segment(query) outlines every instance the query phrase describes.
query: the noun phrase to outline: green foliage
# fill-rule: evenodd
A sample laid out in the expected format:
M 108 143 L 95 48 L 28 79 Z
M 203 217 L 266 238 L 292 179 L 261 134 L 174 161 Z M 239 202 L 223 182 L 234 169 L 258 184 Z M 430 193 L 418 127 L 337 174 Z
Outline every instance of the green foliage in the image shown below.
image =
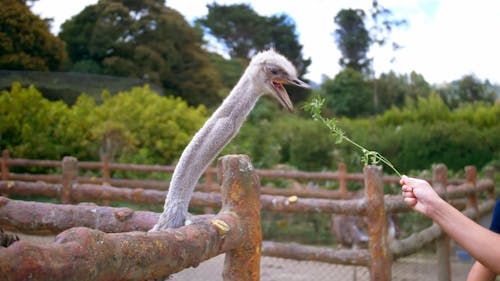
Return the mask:
M 330 231 L 330 216 L 319 214 L 284 214 L 267 212 L 263 212 L 262 217 L 262 231 L 264 239 L 268 240 L 289 242 L 293 241 L 298 243 L 324 245 L 332 245 L 334 238 Z
M 379 78 L 372 81 L 376 97 L 376 102 L 375 107 L 376 113 L 382 113 L 387 110 L 392 106 L 403 106 L 406 100 L 415 100 L 420 97 L 428 97 L 431 91 L 431 88 L 427 81 L 423 77 L 423 76 L 412 71 L 410 75 L 404 74 L 397 75 L 397 74 L 391 71 L 392 72 L 381 74 Z
M 498 125 L 500 118 L 500 103 L 498 102 L 490 105 L 483 103 L 473 103 L 465 104 L 455 110 L 452 116 L 454 120 L 461 120 L 466 121 L 469 125 L 479 129 L 484 129 L 494 127 Z
M 434 92 L 427 98 L 420 98 L 414 102 L 408 102 L 403 109 L 394 108 L 382 115 L 368 119 L 356 119 L 340 118 L 335 121 L 336 128 L 341 128 L 344 134 L 361 146 L 369 148 L 387 157 L 401 171 L 408 172 L 418 169 L 429 169 L 433 163 L 444 163 L 452 170 L 461 170 L 466 165 L 475 165 L 480 168 L 488 164 L 497 163 L 500 155 L 500 104 L 491 105 L 481 104 L 468 105 L 451 112 Z M 361 156 L 358 149 L 346 141 L 336 143 L 322 123 L 288 114 L 270 114 L 258 104 L 255 112 L 252 113 L 239 134 L 223 153 L 247 153 L 256 167 L 268 168 L 281 164 L 286 164 L 296 169 L 311 170 L 335 169 L 338 162 L 345 162 L 351 171 L 359 171 L 362 167 Z
M 259 46 L 262 46 L 267 40 L 267 30 L 264 35 L 254 31 L 266 30 L 265 19 L 257 14 L 250 5 L 246 4 L 224 5 L 220 5 L 215 2 L 207 5 L 208 11 L 207 16 L 197 20 L 197 23 L 204 27 L 228 48 L 231 57 L 236 58 L 241 58 L 250 59 L 252 55 L 258 51 Z
M 48 23 L 31 12 L 23 1 L 9 0 L 2 0 L 0 7 L 0 46 L 0 69 L 31 70 L 41 70 L 43 71 L 60 69 L 67 55 L 64 49 L 64 44 L 61 40 L 50 33 Z
M 494 102 L 496 97 L 495 90 L 487 79 L 485 83 L 473 75 L 464 75 L 461 79 L 454 81 L 447 85 L 438 88 L 438 92 L 442 98 L 450 108 L 456 108 L 466 103 L 483 102 L 490 104 Z
M 232 88 L 236 85 L 244 71 L 246 62 L 242 59 L 238 58 L 232 58 L 227 60 L 219 54 L 215 53 L 210 53 L 209 58 L 211 62 L 217 70 L 221 79 L 221 82 L 223 86 L 219 91 L 219 97 L 224 98 L 229 94 Z
M 227 49 L 232 59 L 241 59 L 245 66 L 253 55 L 262 50 L 267 49 L 272 47 L 281 53 L 291 61 L 297 69 L 299 76 L 303 75 L 307 72 L 307 68 L 311 63 L 311 59 L 305 59 L 302 54 L 302 50 L 303 46 L 299 42 L 295 24 L 293 20 L 285 14 L 275 15 L 268 17 L 257 14 L 249 4 L 220 5 L 215 2 L 207 5 L 208 9 L 207 16 L 197 20 L 197 24 L 219 40 Z M 291 99 L 295 102 L 303 100 L 307 97 L 307 90 L 296 87 L 286 88 L 290 94 Z M 234 82 L 227 88 L 231 89 L 234 85 Z
M 498 132 L 499 127 L 493 129 L 489 132 L 484 132 L 471 126 L 464 122 L 436 122 L 429 125 L 425 125 L 421 123 L 409 123 L 404 125 L 400 131 L 400 138 L 401 152 L 397 157 L 396 163 L 403 168 L 422 169 L 428 168 L 433 163 L 444 163 L 452 170 L 462 169 L 464 166 L 473 164 L 481 167 L 485 165 L 499 148 L 498 142 L 500 138 L 489 134 Z
M 333 141 L 319 124 L 310 120 L 305 120 L 299 116 L 286 113 L 275 113 L 277 105 L 266 99 L 261 99 L 236 137 L 226 148 L 222 154 L 244 153 L 249 155 L 254 165 L 261 168 L 270 168 L 280 164 L 287 164 L 297 169 L 306 170 L 318 170 L 331 167 L 336 164 L 331 156 L 333 152 Z
M 2 91 L 0 94 L 0 147 L 8 149 L 15 155 L 21 157 L 32 158 L 55 159 L 60 158 L 71 150 L 72 141 L 72 136 L 81 132 L 74 132 L 70 135 L 60 134 L 61 130 L 64 130 L 68 124 L 67 120 L 59 117 L 68 115 L 70 110 L 63 102 L 50 102 L 42 97 L 42 96 L 34 87 L 22 88 L 19 83 L 14 83 L 10 92 Z M 58 141 L 53 142 L 54 138 Z
M 210 34 L 214 36 L 226 46 L 232 58 L 237 58 L 249 60 L 254 54 L 263 49 L 273 47 L 291 60 L 301 76 L 306 73 L 311 60 L 303 58 L 302 53 L 303 46 L 299 43 L 298 37 L 295 31 L 295 24 L 291 18 L 284 14 L 267 17 L 258 15 L 249 4 L 220 5 L 215 2 L 207 5 L 208 9 L 208 15 L 196 21 L 198 24 L 207 29 Z
M 0 149 L 9 149 L 14 157 L 22 157 L 38 159 L 59 159 L 66 155 L 75 156 L 82 160 L 96 160 L 104 153 L 110 155 L 114 161 L 150 164 L 170 164 L 176 160 L 193 135 L 205 120 L 206 110 L 203 106 L 192 108 L 179 98 L 158 96 L 147 87 L 137 88 L 111 96 L 104 91 L 102 104 L 97 105 L 94 99 L 82 94 L 71 108 L 61 102 L 52 102 L 44 99 L 34 87 L 23 88 L 18 84 L 13 84 L 11 92 L 3 91 L 0 96 Z
M 407 212 L 403 213 L 399 213 L 399 219 L 401 232 L 401 238 L 406 238 L 411 235 L 415 233 L 419 232 L 431 226 L 433 222 L 430 218 L 421 214 L 417 212 Z
M 326 110 L 337 116 L 357 117 L 369 115 L 373 112 L 373 96 L 368 84 L 364 79 L 361 73 L 351 68 L 347 68 L 337 74 L 334 79 L 326 80 L 321 87 L 321 94 L 327 99 Z
M 170 97 L 164 98 L 150 91 L 148 87 L 134 88 L 128 92 L 123 92 L 111 97 L 105 98 L 103 104 L 97 107 L 94 112 L 95 124 L 91 130 L 93 139 L 100 142 L 100 153 L 106 153 L 119 162 L 126 162 L 156 164 L 165 164 L 170 163 L 179 157 L 184 147 L 190 140 L 192 136 L 205 120 L 205 108 L 201 106 L 195 109 L 190 107 L 182 100 Z
M 305 106 L 305 110 L 310 112 L 314 121 L 319 121 L 325 125 L 328 129 L 330 133 L 335 139 L 337 144 L 339 144 L 345 141 L 349 143 L 358 149 L 362 152 L 361 158 L 361 162 L 365 165 L 376 165 L 382 163 L 390 167 L 398 176 L 402 176 L 401 175 L 391 162 L 386 158 L 376 151 L 371 151 L 354 141 L 350 138 L 346 136 L 345 132 L 337 126 L 337 120 L 333 118 L 332 119 L 324 118 L 321 111 L 325 100 L 320 98 L 314 98 L 313 101 Z
M 125 91 L 133 87 L 141 87 L 147 84 L 145 80 L 134 78 L 130 78 L 84 73 L 56 72 L 26 71 L 0 70 L 0 90 L 9 90 L 12 82 L 20 82 L 22 86 L 27 87 L 32 84 L 41 92 L 44 97 L 50 100 L 62 100 L 69 105 L 73 105 L 81 94 L 83 92 L 93 97 L 98 103 L 102 102 L 101 97 L 102 90 L 108 90 L 111 94 L 115 94 L 121 91 Z M 162 88 L 151 84 L 151 89 L 160 94 L 163 94 Z
M 418 97 L 416 101 L 409 99 L 407 99 L 405 107 L 402 109 L 394 106 L 377 118 L 380 123 L 384 124 L 399 125 L 410 122 L 418 122 L 426 124 L 430 124 L 439 121 L 445 121 L 450 120 L 452 113 L 440 97 L 433 91 L 428 98 Z
M 114 75 L 141 78 L 163 86 L 169 94 L 180 96 L 190 104 L 203 104 L 211 106 L 219 103 L 221 99 L 218 95 L 221 87 L 220 80 L 217 72 L 208 59 L 208 54 L 202 48 L 202 35 L 200 31 L 190 26 L 178 12 L 165 6 L 163 1 L 100 1 L 96 4 L 87 6 L 84 10 L 62 25 L 60 37 L 67 42 L 69 56 L 73 65 L 72 70 L 95 72 Z
M 393 159 L 396 164 L 403 169 L 420 169 L 429 167 L 433 163 L 444 163 L 451 169 L 460 169 L 467 165 L 483 166 L 496 157 L 500 148 L 500 138 L 498 134 L 500 127 L 500 104 L 490 105 L 477 103 L 465 105 L 451 112 L 446 105 L 436 93 L 432 93 L 427 99 L 421 97 L 415 102 L 408 102 L 403 109 L 393 108 L 377 118 L 374 126 L 393 128 L 393 132 L 386 132 L 385 135 L 394 135 L 394 143 L 400 150 Z

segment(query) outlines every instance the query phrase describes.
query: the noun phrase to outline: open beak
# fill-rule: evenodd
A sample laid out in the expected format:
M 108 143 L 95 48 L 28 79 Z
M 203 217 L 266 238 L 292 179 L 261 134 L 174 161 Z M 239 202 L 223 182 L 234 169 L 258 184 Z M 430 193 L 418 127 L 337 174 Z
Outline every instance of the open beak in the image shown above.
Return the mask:
M 274 90 L 275 90 L 274 95 L 283 107 L 287 109 L 288 111 L 292 112 L 293 110 L 293 105 L 286 90 L 283 86 L 283 84 L 295 85 L 296 86 L 308 89 L 310 89 L 310 86 L 306 83 L 302 81 L 297 78 L 292 78 L 294 79 L 281 79 L 273 80 L 272 82 L 272 86 Z

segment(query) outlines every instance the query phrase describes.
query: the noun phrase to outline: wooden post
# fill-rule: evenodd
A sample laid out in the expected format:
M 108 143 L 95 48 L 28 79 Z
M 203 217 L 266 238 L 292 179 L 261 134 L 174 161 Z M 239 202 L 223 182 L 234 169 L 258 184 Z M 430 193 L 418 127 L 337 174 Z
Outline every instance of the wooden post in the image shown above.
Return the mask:
M 72 196 L 72 192 L 73 186 L 77 184 L 78 170 L 78 163 L 76 158 L 67 156 L 62 159 L 62 187 L 60 195 L 61 200 L 63 204 L 69 204 L 73 203 Z
M 442 234 L 444 235 L 436 240 L 436 253 L 438 261 L 438 281 L 451 281 L 451 272 L 450 249 L 450 239 L 448 235 Z M 442 195 L 446 201 L 447 171 L 447 167 L 443 164 L 438 164 L 433 166 L 432 184 L 436 191 Z
M 0 178 L 4 181 L 7 181 L 9 177 L 9 170 L 7 162 L 9 158 L 9 151 L 7 150 L 3 150 L 2 153 L 2 162 L 1 166 L 2 170 L 2 175 L 1 173 L 2 178 Z
M 378 166 L 364 166 L 365 195 L 367 206 L 367 212 L 369 236 L 370 236 L 368 245 L 371 258 L 370 265 L 370 281 L 387 281 L 391 280 L 391 275 L 392 257 L 389 247 L 389 243 L 387 235 L 387 215 L 385 211 L 383 186 L 382 171 L 382 167 Z
M 212 167 L 210 164 L 205 171 L 204 176 L 205 181 L 205 185 L 206 185 L 208 190 L 211 192 L 212 189 L 210 188 L 212 187 L 214 182 L 213 178 Z M 215 213 L 215 209 L 211 207 L 204 207 L 204 213 L 207 214 L 213 214 Z
M 8 181 L 9 177 L 9 168 L 7 162 L 9 158 L 9 151 L 7 150 L 3 150 L 2 153 L 1 170 L 2 168 L 1 176 L 1 180 L 4 181 Z M 9 193 L 8 190 L 6 191 L 1 193 L 0 195 L 6 197 L 8 197 Z
M 219 172 L 221 172 L 221 186 L 222 206 L 230 207 L 230 209 L 219 211 L 222 213 L 226 211 L 235 213 L 240 219 L 244 219 L 248 231 L 245 241 L 237 248 L 226 253 L 223 271 L 223 280 L 228 281 L 257 281 L 260 277 L 260 259 L 262 243 L 262 237 L 260 219 L 260 182 L 248 157 L 244 155 L 229 155 L 219 159 L 218 164 Z
M 338 163 L 339 183 L 339 189 L 341 196 L 342 199 L 346 199 L 348 198 L 347 179 L 346 167 L 344 163 Z
M 494 182 L 495 169 L 491 166 L 489 166 L 484 168 L 485 177 L 493 181 Z M 493 188 L 487 192 L 489 198 L 495 200 L 497 199 L 495 195 L 495 189 Z
M 476 185 L 477 175 L 477 170 L 475 166 L 467 166 L 463 169 L 465 169 L 466 175 L 466 179 L 467 183 L 470 183 L 475 189 Z M 477 193 L 472 194 L 468 196 L 467 204 L 467 208 L 474 208 L 477 213 L 478 209 L 478 205 Z
M 101 157 L 102 169 L 102 185 L 105 186 L 111 186 L 111 176 L 109 164 L 109 156 L 107 153 L 103 153 Z M 102 199 L 102 204 L 105 206 L 109 206 L 111 202 L 109 197 L 107 193 L 102 194 L 104 195 Z
M 110 178 L 111 178 L 110 174 L 109 161 L 109 157 L 107 153 L 104 153 L 102 157 L 102 169 L 103 185 L 111 186 L 110 185 Z
M 213 175 L 211 171 L 211 166 L 207 167 L 207 168 L 205 172 L 205 184 L 208 186 L 206 187 L 210 187 L 212 186 L 214 181 L 213 179 Z

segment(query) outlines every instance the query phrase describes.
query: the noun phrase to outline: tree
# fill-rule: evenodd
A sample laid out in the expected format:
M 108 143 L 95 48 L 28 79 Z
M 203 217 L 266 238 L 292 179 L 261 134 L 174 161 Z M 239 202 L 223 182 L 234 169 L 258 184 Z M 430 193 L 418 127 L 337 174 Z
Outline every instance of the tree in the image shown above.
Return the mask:
M 341 9 L 334 18 L 334 21 L 338 26 L 334 33 L 334 37 L 339 49 L 342 53 L 342 57 L 339 61 L 340 65 L 345 68 L 349 68 L 363 73 L 367 73 L 370 65 L 370 61 L 367 57 L 367 53 L 371 44 L 369 33 L 364 24 L 365 14 L 363 10 L 357 9 Z
M 207 5 L 209 11 L 206 17 L 198 18 L 197 23 L 226 47 L 232 59 L 241 59 L 248 62 L 254 54 L 264 49 L 274 48 L 288 58 L 296 67 L 300 77 L 306 73 L 311 60 L 303 58 L 302 51 L 303 46 L 299 42 L 295 32 L 296 28 L 294 21 L 285 14 L 276 15 L 269 17 L 261 16 L 255 12 L 249 4 L 220 5 L 214 2 L 214 3 Z M 304 89 L 292 88 L 289 91 L 292 101 L 296 102 L 302 100 L 306 97 Z
M 253 10 L 249 4 L 220 5 L 215 2 L 207 5 L 208 11 L 208 15 L 197 20 L 197 23 L 208 30 L 210 34 L 214 36 L 228 49 L 229 55 L 233 58 L 243 58 L 248 59 L 258 52 L 258 48 L 264 44 L 267 31 L 266 34 L 259 33 L 255 34 L 255 30 L 264 30 L 264 20 Z
M 445 86 L 438 89 L 438 91 L 441 97 L 451 108 L 455 108 L 464 103 L 469 103 L 482 101 L 491 104 L 495 101 L 496 95 L 488 80 L 484 82 L 479 79 L 473 75 L 465 75 L 460 80 L 456 80 Z
M 489 103 L 493 103 L 494 99 L 494 93 L 487 90 L 487 82 L 484 83 L 479 79 L 473 75 L 465 75 L 458 83 L 458 94 L 461 101 L 465 102 L 469 102 L 484 101 Z
M 0 46 L 0 68 L 16 70 L 59 70 L 67 57 L 64 47 L 64 43 L 58 38 L 50 33 L 48 23 L 32 13 L 23 1 L 9 0 L 2 0 L 0 7 Z
M 406 99 L 410 99 L 415 100 L 419 97 L 427 97 L 431 92 L 431 88 L 430 86 L 423 76 L 413 71 L 409 75 L 405 74 L 397 74 L 392 71 L 381 74 L 379 78 L 370 81 L 377 84 L 378 102 L 377 113 L 380 113 L 388 109 L 394 105 L 399 106 L 403 106 Z
M 255 12 L 249 4 L 220 5 L 214 2 L 214 3 L 207 5 L 209 11 L 206 17 L 198 18 L 197 23 L 206 29 L 210 34 L 218 39 L 228 50 L 231 57 L 249 60 L 255 54 L 261 50 L 272 47 L 290 59 L 298 69 L 299 74 L 304 74 L 311 61 L 302 57 L 302 46 L 299 42 L 295 32 L 296 26 L 292 19 L 285 14 L 268 17 L 261 16 Z
M 372 0 L 372 8 L 370 9 L 370 13 L 372 21 L 372 25 L 368 27 L 371 41 L 372 44 L 376 44 L 380 46 L 383 46 L 389 43 L 391 43 L 392 50 L 395 51 L 401 48 L 402 46 L 395 42 L 390 40 L 390 34 L 394 28 L 406 25 L 407 21 L 404 19 L 397 19 L 393 18 L 393 13 L 388 9 L 380 5 L 377 0 Z M 393 57 L 391 63 L 394 59 Z
M 406 23 L 406 20 L 394 19 L 390 10 L 379 5 L 377 0 L 372 1 L 372 7 L 369 11 L 371 22 L 370 26 L 369 20 L 363 10 L 355 9 L 357 10 L 349 9 L 339 11 L 334 20 L 339 27 L 334 34 L 336 40 L 343 57 L 338 61 L 342 67 L 350 67 L 366 75 L 374 74 L 374 70 L 372 69 L 372 65 L 374 58 L 368 58 L 367 53 L 373 44 L 381 46 L 386 45 L 390 40 L 390 33 L 394 27 L 398 27 Z M 380 107 L 378 84 L 375 78 L 372 83 L 373 89 L 373 104 L 374 112 L 379 112 L 383 110 Z M 393 51 L 402 47 L 395 42 L 392 42 Z
M 222 55 L 215 53 L 210 53 L 209 58 L 212 63 L 217 70 L 220 76 L 223 87 L 219 94 L 221 98 L 224 98 L 236 84 L 243 73 L 245 69 L 246 64 L 244 60 L 239 58 L 233 58 L 225 59 Z
M 88 6 L 80 13 L 62 25 L 60 37 L 67 42 L 68 50 L 74 69 L 87 69 L 93 72 L 98 72 L 115 75 L 142 78 L 163 86 L 168 94 L 182 97 L 191 104 L 205 104 L 210 106 L 220 103 L 218 92 L 221 87 L 220 80 L 217 72 L 209 60 L 207 52 L 202 49 L 203 40 L 201 32 L 190 26 L 179 12 L 164 6 L 164 0 L 150 0 L 146 1 L 128 0 L 100 0 L 97 4 Z
M 326 107 L 335 115 L 339 116 L 356 117 L 369 115 L 372 111 L 373 106 L 371 96 L 371 91 L 368 84 L 361 73 L 351 68 L 347 68 L 337 74 L 334 79 L 325 81 L 322 85 L 321 90 L 327 101 Z

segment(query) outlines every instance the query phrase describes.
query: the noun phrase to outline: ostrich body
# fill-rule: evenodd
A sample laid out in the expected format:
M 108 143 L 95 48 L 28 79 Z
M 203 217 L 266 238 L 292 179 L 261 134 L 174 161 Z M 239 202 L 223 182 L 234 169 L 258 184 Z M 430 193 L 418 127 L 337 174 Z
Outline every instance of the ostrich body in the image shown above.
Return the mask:
M 156 224 L 151 231 L 169 228 L 176 228 L 184 225 L 188 212 L 188 206 L 196 184 L 201 176 L 208 166 L 237 133 L 260 96 L 268 94 L 274 97 L 286 108 L 292 112 L 293 106 L 286 91 L 282 85 L 284 83 L 309 88 L 307 84 L 298 79 L 295 67 L 284 57 L 273 50 L 267 50 L 254 56 L 239 81 L 221 105 L 206 122 L 203 126 L 195 135 L 183 152 L 174 171 L 167 196 L 165 201 L 164 210 Z

